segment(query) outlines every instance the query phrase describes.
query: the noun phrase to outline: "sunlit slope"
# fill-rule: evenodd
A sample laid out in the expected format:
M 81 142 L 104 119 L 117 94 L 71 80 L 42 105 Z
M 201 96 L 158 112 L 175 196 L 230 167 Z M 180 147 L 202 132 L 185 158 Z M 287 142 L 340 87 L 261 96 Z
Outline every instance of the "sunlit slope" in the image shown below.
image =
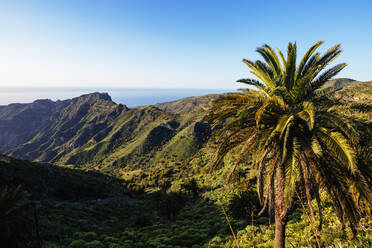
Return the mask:
M 188 159 L 200 149 L 210 132 L 208 124 L 201 123 L 206 114 L 209 103 L 217 95 L 181 99 L 181 100 L 169 103 L 164 103 L 157 107 L 151 106 L 129 109 L 125 106 L 114 103 L 108 95 L 103 93 L 93 93 L 62 102 L 48 101 L 49 106 L 47 114 L 40 114 L 40 110 L 32 107 L 35 103 L 21 106 L 21 110 L 17 110 L 17 115 L 11 115 L 6 113 L 13 113 L 14 105 L 4 106 L 0 111 L 2 117 L 1 121 L 15 122 L 18 117 L 25 113 L 22 109 L 35 109 L 35 113 L 28 114 L 28 120 L 19 124 L 27 131 L 27 122 L 36 122 L 32 136 L 27 137 L 15 144 L 9 143 L 6 152 L 14 157 L 42 162 L 49 162 L 62 165 L 70 165 L 74 167 L 85 167 L 109 172 L 125 168 L 134 168 L 156 164 L 162 161 L 178 163 Z M 37 121 L 42 117 L 43 121 Z M 12 130 L 9 125 L 8 130 Z
M 3 152 L 19 158 L 89 169 L 94 169 L 115 174 L 127 171 L 155 167 L 183 166 L 196 163 L 209 158 L 214 151 L 214 140 L 208 139 L 213 131 L 205 120 L 210 104 L 218 95 L 209 95 L 198 97 L 190 97 L 171 102 L 163 103 L 150 106 L 129 109 L 124 105 L 114 103 L 108 95 L 103 93 L 93 93 L 69 100 L 56 102 L 48 100 L 37 101 L 31 104 L 14 104 L 6 106 L 0 106 L 0 137 L 2 141 L 0 148 Z M 327 86 L 337 88 L 330 103 L 332 110 L 344 115 L 352 117 L 358 126 L 366 135 L 362 140 L 369 137 L 372 115 L 372 82 L 361 82 L 345 79 L 331 81 Z

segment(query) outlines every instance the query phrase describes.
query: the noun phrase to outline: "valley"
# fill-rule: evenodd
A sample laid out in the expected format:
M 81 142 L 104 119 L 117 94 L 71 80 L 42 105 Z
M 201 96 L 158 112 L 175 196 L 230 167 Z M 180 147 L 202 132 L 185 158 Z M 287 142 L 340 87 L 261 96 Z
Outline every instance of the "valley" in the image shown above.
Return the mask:
M 232 247 L 237 238 L 243 247 L 271 247 L 274 233 L 269 214 L 257 216 L 260 206 L 256 191 L 255 169 L 249 159 L 241 163 L 238 170 L 233 170 L 235 151 L 225 157 L 223 168 L 211 171 L 210 166 L 219 141 L 214 134 L 221 128 L 208 122 L 208 115 L 212 101 L 220 95 L 209 95 L 185 98 L 175 101 L 141 107 L 131 108 L 113 102 L 107 93 L 93 93 L 62 101 L 40 100 L 27 104 L 12 104 L 0 107 L 0 175 L 0 183 L 15 187 L 19 185 L 30 194 L 29 199 L 36 204 L 39 217 L 39 234 L 44 248 L 73 247 L 195 247 Z M 372 83 L 343 79 L 328 82 L 327 87 L 333 87 L 334 93 L 320 104 L 331 107 L 333 111 L 350 119 L 361 133 L 358 154 L 359 162 L 370 167 L 372 163 L 371 151 L 372 129 Z M 347 232 L 341 228 L 334 210 L 324 195 L 319 196 L 326 202 L 323 206 L 324 221 L 321 239 L 326 246 L 339 242 L 349 247 L 367 247 L 372 244 L 371 219 L 367 217 L 362 220 L 362 228 L 356 241 L 348 239 Z M 301 206 L 302 197 L 298 197 L 289 215 L 287 240 L 296 247 L 307 247 L 310 242 L 315 243 L 315 238 L 307 239 L 310 232 L 308 214 Z

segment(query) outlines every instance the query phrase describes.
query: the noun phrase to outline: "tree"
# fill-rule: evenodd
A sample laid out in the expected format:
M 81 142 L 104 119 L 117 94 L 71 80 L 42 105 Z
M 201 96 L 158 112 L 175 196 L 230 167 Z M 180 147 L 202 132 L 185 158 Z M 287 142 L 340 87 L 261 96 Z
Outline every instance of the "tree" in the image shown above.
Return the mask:
M 309 48 L 297 66 L 296 61 L 297 52 L 296 43 L 289 43 L 287 57 L 278 49 L 278 54 L 268 45 L 257 48 L 257 52 L 263 57 L 264 61 L 258 60 L 254 62 L 242 59 L 257 79 L 241 79 L 237 81 L 254 87 L 243 89 L 238 93 L 225 94 L 213 102 L 209 118 L 216 125 L 223 124 L 221 129 L 216 133 L 221 141 L 212 163 L 214 169 L 222 165 L 225 155 L 232 150 L 239 150 L 240 160 L 251 158 L 257 171 L 257 183 L 259 200 L 263 207 L 260 213 L 266 212 L 275 214 L 275 238 L 274 247 L 285 247 L 285 231 L 288 210 L 292 205 L 296 191 L 303 189 L 311 217 L 311 222 L 314 232 L 316 232 L 314 213 L 311 203 L 312 198 L 317 199 L 320 216 L 321 212 L 319 191 L 325 189 L 333 203 L 342 224 L 348 219 L 353 234 L 360 218 L 357 202 L 353 193 L 357 192 L 362 197 L 370 199 L 371 186 L 361 172 L 360 166 L 356 161 L 355 148 L 358 142 L 358 133 L 346 118 L 331 111 L 321 103 L 331 91 L 321 88 L 324 83 L 332 78 L 347 65 L 342 63 L 325 70 L 332 61 L 341 54 L 340 45 L 334 46 L 323 54 L 315 52 L 323 42 L 319 41 Z

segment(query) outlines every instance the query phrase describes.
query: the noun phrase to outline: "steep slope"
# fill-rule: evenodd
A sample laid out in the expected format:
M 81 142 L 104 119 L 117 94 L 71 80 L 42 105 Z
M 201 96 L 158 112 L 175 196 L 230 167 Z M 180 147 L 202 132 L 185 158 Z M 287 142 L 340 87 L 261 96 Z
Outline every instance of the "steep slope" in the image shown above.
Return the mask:
M 124 193 L 124 189 L 120 186 L 120 182 L 116 178 L 111 178 L 100 173 L 94 172 L 87 172 L 75 169 L 66 168 L 49 164 L 42 164 L 25 160 L 14 159 L 14 158 L 0 154 L 0 185 L 6 185 L 15 187 L 22 184 L 22 189 L 26 190 L 31 193 L 33 199 L 44 199 L 42 198 L 67 200 L 68 199 L 79 199 L 93 197 L 108 197 L 108 196 L 120 193 Z
M 23 144 L 9 151 L 13 156 L 25 159 L 42 161 L 43 162 L 49 162 L 57 160 L 58 156 L 61 152 L 68 151 L 84 144 L 93 136 L 102 129 L 107 121 L 110 121 L 127 108 L 121 105 L 116 105 L 107 94 L 95 93 L 85 95 L 69 100 L 68 104 L 58 109 L 48 118 L 46 123 L 40 126 L 38 131 L 35 136 Z M 38 109 L 33 112 L 39 114 Z
M 357 81 L 352 79 L 346 78 L 336 78 L 338 79 L 333 79 L 326 82 L 322 87 L 323 88 L 327 88 L 332 87 L 336 89 L 340 89 L 353 84 L 354 82 L 358 82 Z
M 345 103 L 364 104 L 371 105 L 372 99 L 372 81 L 368 81 L 366 82 L 353 82 L 353 83 L 342 88 L 342 90 L 335 93 L 335 97 L 341 101 L 341 102 L 347 104 Z
M 191 98 L 160 105 L 164 110 L 154 106 L 149 106 L 130 109 L 123 105 L 114 103 L 106 93 L 92 93 L 61 102 L 55 102 L 48 100 L 36 101 L 30 104 L 13 104 L 0 107 L 0 123 L 5 123 L 0 129 L 3 134 L 2 151 L 17 158 L 66 165 L 96 169 L 110 173 L 157 164 L 166 156 L 169 163 L 179 163 L 187 159 L 198 151 L 210 133 L 209 126 L 201 122 L 206 113 L 207 104 L 218 95 Z M 19 128 L 13 129 L 15 123 L 19 124 Z M 18 137 L 22 135 L 22 139 Z
M 190 97 L 184 98 L 174 101 L 162 103 L 155 104 L 156 107 L 166 112 L 178 114 L 186 114 L 202 110 L 207 110 L 209 106 L 210 103 L 220 95 L 217 94 L 208 94 L 210 95 L 206 95 L 197 97 Z
M 43 245 L 31 247 L 162 247 L 189 247 L 206 244 L 217 234 L 224 235 L 228 234 L 223 217 L 218 208 L 210 201 L 205 201 L 200 197 L 187 191 L 169 194 L 161 190 L 154 192 L 135 191 L 127 187 L 127 182 L 97 172 L 87 171 L 43 164 L 15 159 L 8 156 L 0 155 L 0 186 L 6 185 L 12 188 L 20 185 L 22 190 L 26 190 L 36 210 L 34 215 L 37 225 L 33 225 L 35 229 L 35 237 L 28 238 L 28 242 L 34 242 Z M 239 223 L 233 220 L 232 224 Z M 239 227 L 243 226 L 241 221 Z
M 96 133 L 95 137 L 85 144 L 70 151 L 68 155 L 63 157 L 61 161 L 66 164 L 83 165 L 102 169 L 112 165 L 116 167 L 124 167 L 128 164 L 134 164 L 138 165 L 158 147 L 168 140 L 173 136 L 174 130 L 170 122 L 173 116 L 153 107 L 148 107 L 133 109 L 122 112 L 119 116 L 109 123 L 106 126 L 101 132 Z M 152 136 L 157 136 L 158 140 L 153 139 Z
M 50 100 L 38 100 L 29 104 L 12 104 L 5 106 L 0 106 L 0 151 L 6 152 L 26 142 L 34 137 L 42 128 L 51 124 L 51 116 L 69 104 L 69 100 L 65 101 L 60 101 L 54 102 Z
M 18 158 L 96 170 L 120 176 L 134 170 L 143 170 L 161 168 L 173 168 L 196 164 L 205 164 L 214 151 L 215 141 L 209 139 L 212 131 L 205 119 L 210 103 L 219 95 L 209 95 L 198 97 L 190 97 L 171 102 L 130 109 L 123 105 L 114 103 L 108 95 L 103 93 L 93 93 L 69 100 L 56 102 L 48 100 L 37 101 L 31 104 L 13 104 L 0 107 L 0 136 L 2 140 L 0 148 L 6 153 Z M 341 79 L 341 85 L 334 81 L 329 84 L 342 87 L 335 92 L 334 97 L 339 103 L 333 106 L 334 110 L 358 120 L 358 125 L 363 129 L 368 130 L 371 120 L 371 82 L 358 82 L 350 80 L 345 84 L 345 80 Z
M 17 146 L 14 150 L 19 156 L 35 154 L 37 160 L 46 161 L 48 153 L 54 156 L 49 160 L 61 165 L 71 165 L 80 169 L 19 160 L 0 155 L 0 184 L 16 185 L 21 184 L 40 202 L 40 235 L 46 247 L 173 247 L 222 247 L 232 241 L 230 227 L 232 226 L 244 244 L 265 244 L 270 245 L 274 229 L 267 225 L 268 219 L 266 215 L 257 218 L 251 214 L 260 209 L 256 197 L 254 182 L 249 175 L 253 168 L 248 164 L 240 167 L 235 179 L 242 185 L 223 186 L 226 175 L 232 173 L 228 156 L 225 161 L 227 167 L 213 173 L 206 172 L 207 165 L 215 151 L 216 141 L 209 137 L 213 131 L 204 121 L 210 101 L 218 95 L 181 99 L 177 101 L 150 106 L 130 109 L 114 103 L 106 96 L 92 94 L 67 101 L 66 105 L 55 111 L 46 119 L 49 124 L 39 127 L 35 137 L 30 139 L 22 146 Z M 361 133 L 360 148 L 358 152 L 358 162 L 371 166 L 372 114 L 372 82 L 355 82 L 334 92 L 335 101 L 325 101 L 337 112 L 351 118 Z M 350 242 L 334 211 L 327 202 L 324 206 L 323 238 L 329 244 Z M 288 230 L 292 230 L 291 242 L 297 247 L 309 246 L 309 225 L 308 216 L 299 208 L 289 215 Z M 369 218 L 362 223 L 358 238 L 365 241 L 351 247 L 371 242 Z M 1 120 L 11 119 L 26 106 L 11 105 L 9 109 L 1 108 Z M 225 204 L 230 228 L 217 204 Z M 88 169 L 94 169 L 113 174 L 125 180 L 120 180 Z M 36 142 L 47 145 L 42 149 L 37 149 Z M 38 122 L 37 118 L 28 121 Z M 48 144 L 48 138 L 54 140 Z M 37 116 L 37 112 L 30 115 Z

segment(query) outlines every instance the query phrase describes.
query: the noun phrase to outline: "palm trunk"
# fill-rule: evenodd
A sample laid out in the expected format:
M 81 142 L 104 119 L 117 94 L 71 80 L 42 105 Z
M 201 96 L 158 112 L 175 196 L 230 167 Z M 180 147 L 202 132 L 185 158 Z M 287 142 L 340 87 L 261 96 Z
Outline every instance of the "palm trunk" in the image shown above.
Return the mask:
M 275 237 L 274 248 L 284 248 L 285 246 L 285 239 L 286 217 L 287 209 L 285 205 L 284 197 L 285 183 L 284 172 L 282 166 L 278 166 L 276 169 L 275 174 L 275 184 L 274 182 L 275 198 L 274 202 L 275 208 Z
M 281 219 L 280 216 L 276 216 L 275 219 L 275 239 L 274 248 L 285 248 L 285 234 L 286 222 Z

